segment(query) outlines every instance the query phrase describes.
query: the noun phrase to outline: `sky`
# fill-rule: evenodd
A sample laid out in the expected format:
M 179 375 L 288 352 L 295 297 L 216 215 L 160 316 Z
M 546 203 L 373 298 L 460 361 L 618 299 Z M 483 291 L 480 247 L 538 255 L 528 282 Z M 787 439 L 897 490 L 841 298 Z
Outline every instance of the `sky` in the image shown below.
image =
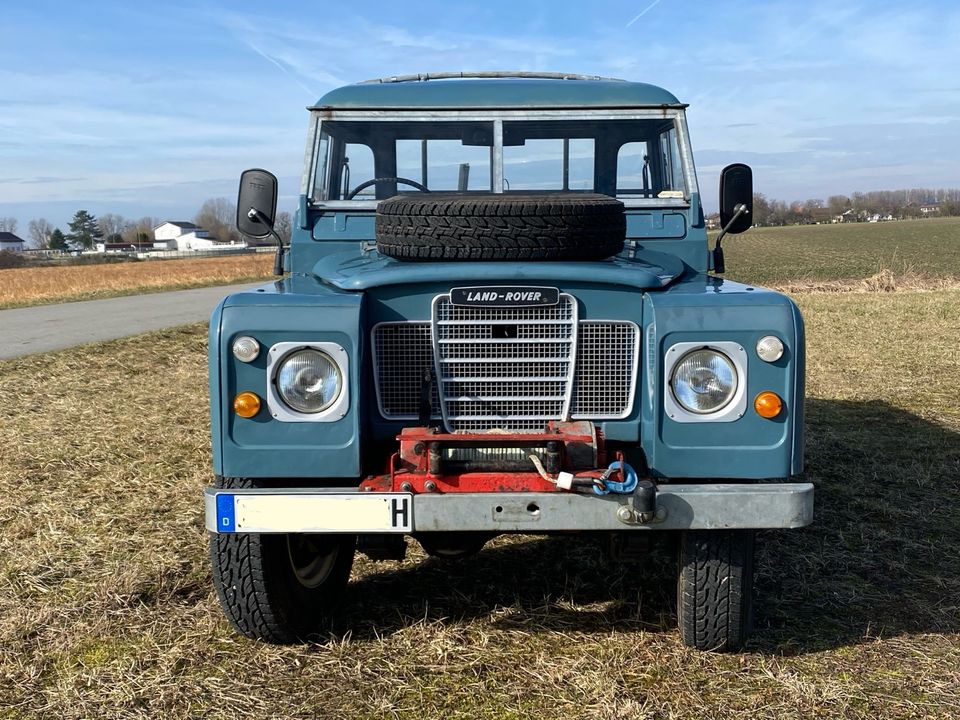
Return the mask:
M 775 199 L 800 200 L 856 191 L 960 185 L 960 3 L 931 0 L 907 2 L 823 0 L 789 2 L 642 0 L 638 2 L 511 2 L 496 0 L 481 3 L 421 2 L 170 2 L 0 0 L 0 216 L 16 216 L 24 238 L 29 220 L 42 217 L 63 228 L 76 210 L 182 220 L 193 218 L 207 197 L 235 197 L 239 173 L 246 167 L 267 167 L 280 177 L 280 208 L 292 210 L 298 193 L 308 115 L 304 108 L 334 87 L 380 76 L 450 70 L 542 70 L 611 76 L 661 85 L 689 104 L 688 123 L 706 209 L 716 208 L 718 170 L 732 161 L 753 165 L 755 189 Z

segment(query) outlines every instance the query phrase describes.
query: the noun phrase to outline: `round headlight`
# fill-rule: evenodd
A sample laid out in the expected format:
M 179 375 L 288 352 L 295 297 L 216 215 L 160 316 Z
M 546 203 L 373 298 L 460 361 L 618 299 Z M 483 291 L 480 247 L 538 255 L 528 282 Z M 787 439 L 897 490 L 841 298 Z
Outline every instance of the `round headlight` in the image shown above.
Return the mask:
M 682 407 L 692 413 L 705 414 L 718 411 L 730 402 L 736 392 L 738 381 L 736 369 L 730 359 L 722 353 L 708 349 L 698 349 L 687 354 L 674 366 L 671 384 L 675 398 Z
M 339 397 L 342 387 L 342 378 L 338 365 L 325 353 L 315 349 L 305 348 L 291 353 L 281 361 L 276 376 L 276 386 L 282 400 L 293 410 L 303 413 L 318 413 L 330 407 Z

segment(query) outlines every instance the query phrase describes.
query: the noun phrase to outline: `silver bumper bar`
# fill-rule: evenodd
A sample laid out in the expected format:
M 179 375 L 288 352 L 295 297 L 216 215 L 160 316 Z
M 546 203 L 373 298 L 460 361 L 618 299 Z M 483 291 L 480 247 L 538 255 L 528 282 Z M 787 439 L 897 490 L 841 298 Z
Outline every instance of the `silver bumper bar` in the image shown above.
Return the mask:
M 721 484 L 659 485 L 656 497 L 656 518 L 643 523 L 632 510 L 631 495 L 598 495 L 573 493 L 454 493 L 439 494 L 365 493 L 348 489 L 205 489 L 206 529 L 220 533 L 250 532 L 255 533 L 400 533 L 446 531 L 524 532 L 641 530 L 798 528 L 813 522 L 813 485 L 809 483 L 781 483 L 773 484 Z

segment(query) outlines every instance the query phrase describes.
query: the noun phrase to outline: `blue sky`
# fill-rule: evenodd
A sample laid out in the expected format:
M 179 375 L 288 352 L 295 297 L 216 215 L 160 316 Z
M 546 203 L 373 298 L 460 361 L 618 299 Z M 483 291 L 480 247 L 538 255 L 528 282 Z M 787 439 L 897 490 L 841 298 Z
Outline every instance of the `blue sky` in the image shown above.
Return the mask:
M 960 5 L 941 1 L 683 2 L 677 0 L 571 3 L 556 2 L 410 3 L 246 2 L 136 3 L 95 0 L 79 3 L 4 0 L 0 22 L 0 216 L 17 216 L 24 237 L 28 220 L 42 216 L 62 227 L 79 207 L 93 212 L 190 219 L 207 197 L 234 197 L 239 172 L 250 165 L 270 168 L 281 178 L 281 206 L 292 209 L 298 188 L 307 116 L 304 107 L 335 86 L 378 76 L 441 70 L 486 69 L 548 70 L 606 75 L 661 84 L 690 105 L 689 125 L 707 208 L 715 206 L 717 171 L 728 162 L 743 161 L 754 166 L 756 190 L 787 201 L 862 190 L 960 186 Z

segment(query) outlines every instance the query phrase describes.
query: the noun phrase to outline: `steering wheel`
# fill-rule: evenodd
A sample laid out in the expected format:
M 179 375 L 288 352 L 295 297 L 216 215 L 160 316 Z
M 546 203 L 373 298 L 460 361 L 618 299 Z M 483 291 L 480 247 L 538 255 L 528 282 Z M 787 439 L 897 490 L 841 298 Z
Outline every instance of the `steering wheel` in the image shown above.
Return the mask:
M 415 181 L 400 177 L 383 177 L 381 178 L 375 178 L 364 182 L 357 186 L 347 195 L 346 200 L 351 200 L 362 190 L 377 183 L 384 182 L 396 182 L 412 186 L 422 192 L 430 193 L 430 189 Z

